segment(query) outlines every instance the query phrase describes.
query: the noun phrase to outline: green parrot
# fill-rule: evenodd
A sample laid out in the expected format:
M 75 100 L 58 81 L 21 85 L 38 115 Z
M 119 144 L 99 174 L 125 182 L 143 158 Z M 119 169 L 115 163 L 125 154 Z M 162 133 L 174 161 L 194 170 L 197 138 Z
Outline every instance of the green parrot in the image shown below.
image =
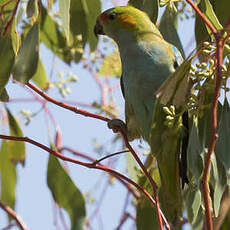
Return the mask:
M 178 152 L 180 148 L 178 141 L 173 139 L 165 149 L 162 142 L 165 137 L 165 140 L 172 138 L 179 138 L 180 135 L 174 134 L 174 130 L 169 132 L 163 138 L 160 133 L 154 140 L 154 117 L 163 114 L 154 111 L 156 102 L 156 92 L 162 84 L 175 70 L 184 60 L 176 47 L 166 42 L 157 28 L 152 22 L 147 14 L 131 6 L 122 6 L 105 10 L 98 18 L 94 29 L 95 35 L 107 35 L 115 41 L 119 49 L 122 66 L 121 87 L 123 95 L 125 99 L 125 111 L 126 125 L 120 120 L 116 119 L 109 122 L 108 126 L 116 131 L 116 127 L 123 128 L 126 132 L 129 140 L 142 137 L 149 143 L 152 152 L 156 157 L 161 178 L 161 189 L 166 195 L 162 200 L 166 199 L 168 202 L 165 208 L 170 210 L 167 216 L 172 224 L 182 215 L 181 207 L 180 188 L 179 156 Z M 159 147 L 153 146 L 158 138 L 160 138 L 158 143 Z M 187 182 L 187 177 L 183 176 L 182 183 Z M 170 147 L 177 153 L 173 155 L 170 151 Z M 182 118 L 177 121 L 182 124 Z M 162 121 L 162 126 L 164 129 L 164 122 Z M 170 132 L 173 134 L 170 138 Z M 171 147 L 172 143 L 175 147 Z

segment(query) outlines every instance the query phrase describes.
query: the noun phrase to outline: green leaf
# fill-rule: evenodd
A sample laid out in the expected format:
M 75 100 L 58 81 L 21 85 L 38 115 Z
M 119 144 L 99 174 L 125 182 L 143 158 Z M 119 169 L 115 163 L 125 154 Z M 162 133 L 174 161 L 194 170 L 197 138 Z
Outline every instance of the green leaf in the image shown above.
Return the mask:
M 33 16 L 37 11 L 37 0 L 29 0 L 27 4 L 26 10 L 27 18 L 29 18 Z
M 36 72 L 33 76 L 32 79 L 39 87 L 43 89 L 47 89 L 48 87 L 48 82 L 46 72 L 44 67 L 40 59 L 39 59 L 37 68 Z
M 198 182 L 201 177 L 203 170 L 203 165 L 202 154 L 203 154 L 205 150 L 201 145 L 198 133 L 197 120 L 195 117 L 193 117 L 192 122 L 191 130 L 189 136 L 189 141 L 187 151 L 188 161 L 188 167 L 192 173 L 190 174 L 196 178 L 196 183 L 200 183 Z
M 15 164 L 11 161 L 10 156 L 11 147 L 10 145 L 10 141 L 3 140 L 2 142 L 0 154 L 0 177 L 1 199 L 5 204 L 10 206 L 13 210 L 14 209 L 16 196 L 15 191 L 17 180 L 17 178 Z
M 222 6 L 228 5 L 229 1 L 227 0 L 221 0 L 217 1 L 213 0 L 207 1 L 209 0 L 201 0 L 198 6 L 205 15 L 213 24 L 216 28 L 217 29 L 222 29 L 222 25 L 220 23 L 218 19 L 223 23 L 225 23 L 229 16 L 229 12 L 228 7 L 224 7 Z M 210 30 L 206 25 L 202 19 L 196 13 L 195 26 L 195 35 L 197 46 L 200 45 L 201 42 L 205 40 L 210 40 L 210 38 L 208 35 L 208 31 L 210 35 Z
M 224 166 L 226 170 L 230 170 L 230 153 L 229 155 L 230 143 L 229 139 L 230 137 L 230 108 L 227 99 L 225 99 L 224 104 L 222 108 L 222 112 L 219 120 L 218 129 L 218 137 L 215 150 L 216 154 L 217 157 Z
M 197 217 L 194 221 L 195 222 L 191 223 L 192 227 L 191 229 L 194 230 L 201 230 L 203 228 L 204 222 L 204 211 L 202 207 L 200 207 Z
M 40 35 L 41 41 L 61 59 L 68 64 L 72 61 L 72 56 L 69 52 L 65 39 L 63 35 L 60 31 L 60 29 L 58 25 L 53 19 L 47 12 L 47 11 L 43 6 L 41 11 L 40 30 Z
M 23 164 L 24 164 L 25 158 L 25 142 L 11 141 L 10 141 L 8 145 L 10 146 L 9 155 L 10 160 L 15 163 L 20 162 Z M 8 109 L 6 109 L 7 111 L 8 118 L 10 131 L 10 135 L 13 136 L 22 137 L 23 135 L 22 131 L 17 121 L 12 114 Z
M 189 79 L 189 75 L 188 73 L 190 69 L 191 63 L 193 59 L 193 57 L 192 57 L 182 63 L 176 70 L 161 86 L 156 93 L 157 98 L 159 98 L 159 102 L 164 105 L 168 104 L 170 101 L 175 107 L 179 107 L 182 106 L 186 104 L 188 95 L 191 87 L 191 83 Z
M 119 53 L 118 49 L 115 49 L 113 52 L 104 58 L 102 64 L 101 68 L 98 73 L 103 76 L 108 77 L 113 76 L 117 77 L 121 77 L 122 72 L 121 67 L 121 62 Z
M 70 19 L 70 0 L 59 0 L 59 9 L 62 22 L 62 27 L 65 33 L 65 35 L 68 43 L 69 39 L 69 35 L 70 27 L 69 29 Z
M 61 165 L 56 157 L 50 155 L 48 165 L 47 180 L 48 186 L 52 194 L 53 198 L 61 208 L 63 208 L 68 212 L 71 222 L 71 230 L 83 230 L 85 225 L 85 221 L 86 211 L 84 198 L 80 190 L 76 187 L 74 183 L 66 171 Z
M 16 27 L 17 21 L 15 17 L 13 23 L 12 27 L 11 36 L 13 49 L 15 54 L 17 54 L 21 43 L 20 36 L 17 30 L 17 25 Z
M 2 67 L 0 69 L 0 94 L 1 94 L 3 90 L 9 79 L 10 75 L 13 65 L 15 56 L 12 44 L 12 41 L 10 36 L 6 35 L 7 36 L 0 36 L 0 62 Z
M 141 10 L 146 12 L 149 16 L 153 23 L 156 23 L 158 17 L 159 1 L 160 0 L 129 0 L 128 4 L 133 6 Z
M 165 10 L 163 15 L 161 18 L 159 29 L 163 36 L 165 40 L 177 47 L 181 53 L 184 59 L 185 56 L 181 42 L 179 36 L 177 32 L 178 22 L 178 13 L 168 5 Z
M 4 88 L 0 94 L 0 101 L 4 102 L 8 102 L 9 101 L 9 97 L 7 92 L 5 88 Z
M 196 219 L 200 209 L 202 200 L 201 191 L 200 192 L 199 187 L 195 187 L 189 186 L 189 188 L 187 192 L 186 193 L 186 203 L 187 213 L 188 219 L 190 223 L 194 223 Z
M 202 2 L 201 0 L 201 5 L 203 12 L 205 15 L 207 17 L 217 30 L 221 30 L 223 28 L 218 19 L 209 0 L 203 0 Z M 207 26 L 206 24 L 206 26 L 208 31 L 210 30 Z M 203 6 L 202 4 L 203 2 Z
M 87 17 L 86 17 L 88 10 L 86 2 L 86 0 L 83 0 L 79 1 L 71 1 L 70 10 L 70 28 L 73 35 L 74 36 L 78 36 L 78 35 L 82 36 L 83 43 L 84 45 L 87 40 L 87 34 L 88 30 Z
M 25 38 L 19 50 L 18 54 L 16 58 L 14 67 L 13 72 L 14 79 L 24 84 L 25 84 L 32 78 L 36 71 L 39 57 L 39 24 L 35 23 L 31 29 L 30 29 Z
M 227 186 L 227 182 L 226 173 L 224 168 L 220 161 L 219 163 L 217 158 L 216 160 L 216 154 L 212 154 L 211 163 L 211 179 L 210 181 L 212 185 L 214 191 L 213 192 L 213 201 L 214 213 L 215 217 L 217 217 L 219 213 L 220 203 L 224 192 Z
M 91 51 L 93 51 L 96 49 L 98 40 L 95 35 L 93 31 L 94 31 L 94 28 L 97 17 L 100 14 L 101 10 L 101 2 L 98 0 L 86 0 L 87 8 L 88 8 L 87 15 L 87 16 L 88 32 L 87 40 L 89 41 Z

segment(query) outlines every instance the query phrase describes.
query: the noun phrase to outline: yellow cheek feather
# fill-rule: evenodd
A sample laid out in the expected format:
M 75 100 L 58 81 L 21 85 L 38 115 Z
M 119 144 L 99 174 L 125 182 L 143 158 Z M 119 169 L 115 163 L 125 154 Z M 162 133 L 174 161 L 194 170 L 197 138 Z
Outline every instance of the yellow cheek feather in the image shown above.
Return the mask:
M 128 14 L 122 14 L 117 16 L 118 21 L 123 28 L 128 29 L 133 29 L 136 25 L 137 23 L 134 17 Z

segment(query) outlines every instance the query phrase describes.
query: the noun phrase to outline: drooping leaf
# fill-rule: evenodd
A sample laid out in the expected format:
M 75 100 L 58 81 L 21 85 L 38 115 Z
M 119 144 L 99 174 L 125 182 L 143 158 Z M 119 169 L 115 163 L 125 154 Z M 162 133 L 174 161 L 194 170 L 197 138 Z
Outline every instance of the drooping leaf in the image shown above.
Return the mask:
M 71 230 L 83 230 L 85 225 L 85 221 L 86 211 L 84 198 L 81 192 L 76 186 L 66 171 L 61 165 L 56 157 L 50 155 L 48 165 L 47 180 L 48 186 L 52 194 L 53 198 L 57 203 L 60 207 L 65 209 L 69 215 L 71 222 Z
M 16 58 L 14 67 L 13 71 L 13 75 L 14 79 L 24 84 L 25 84 L 32 78 L 36 71 L 39 57 L 39 24 L 35 23 L 29 31 L 26 36 L 19 50 L 18 54 Z
M 36 13 L 37 9 L 37 0 L 29 0 L 27 4 L 26 11 L 27 17 L 30 18 L 31 17 Z
M 44 67 L 40 59 L 39 60 L 36 72 L 33 76 L 32 79 L 39 87 L 43 89 L 47 89 L 48 87 L 48 82 L 46 72 Z
M 13 65 L 15 56 L 14 54 L 11 37 L 7 35 L 5 36 L 0 36 L 0 61 L 1 65 L 0 72 L 0 94 L 1 94 L 3 90 L 9 79 L 10 75 Z
M 141 10 L 146 12 L 149 16 L 153 23 L 156 23 L 158 17 L 159 1 L 160 0 L 129 0 L 128 4 L 129 4 Z
M 59 0 L 59 9 L 62 22 L 62 27 L 64 31 L 67 41 L 69 41 L 69 30 L 70 30 L 69 26 L 70 22 L 70 0 Z
M 82 36 L 83 43 L 84 45 L 87 40 L 87 34 L 88 30 L 87 17 L 86 17 L 88 10 L 86 2 L 86 0 L 83 0 L 79 1 L 71 1 L 70 10 L 70 29 L 74 37 L 75 36 Z
M 224 166 L 226 170 L 230 170 L 230 156 L 229 151 L 230 147 L 230 143 L 229 139 L 230 135 L 230 108 L 227 99 L 225 99 L 224 104 L 222 108 L 222 112 L 219 120 L 218 129 L 218 137 L 215 152 L 216 152 L 216 156 Z
M 159 29 L 163 36 L 165 40 L 177 47 L 181 53 L 184 59 L 185 57 L 185 56 L 181 42 L 179 36 L 177 32 L 178 22 L 178 13 L 168 5 L 165 10 L 163 15 L 161 18 Z
M 217 17 L 209 0 L 203 0 L 202 2 L 201 0 L 201 5 L 203 12 L 205 15 L 207 17 L 217 30 L 221 30 L 223 28 Z M 210 32 L 210 29 L 206 26 L 208 31 Z M 203 6 L 202 4 L 203 2 Z
M 73 57 L 72 56 L 68 49 L 64 36 L 60 31 L 60 29 L 58 25 L 48 13 L 46 9 L 43 6 L 41 10 L 40 30 L 40 35 L 41 41 L 61 59 L 68 64 L 70 63 Z
M 191 226 L 192 230 L 201 230 L 203 228 L 204 220 L 203 222 L 204 218 L 204 211 L 202 207 L 200 207 L 197 217 L 194 221 L 195 222 L 191 223 L 192 227 Z
M 198 183 L 203 171 L 203 165 L 202 154 L 203 154 L 205 150 L 201 144 L 199 138 L 197 123 L 197 119 L 194 117 L 192 122 L 191 130 L 189 136 L 189 141 L 187 151 L 188 161 L 188 167 L 191 172 L 191 175 L 195 177 L 196 179 L 196 183 Z
M 23 164 L 24 164 L 25 158 L 25 142 L 14 141 L 10 141 L 8 145 L 9 145 L 10 148 L 9 153 L 9 159 L 13 162 L 15 163 L 20 162 Z M 6 108 L 8 117 L 10 133 L 11 136 L 15 136 L 22 137 L 23 135 L 22 131 L 19 125 L 19 124 L 12 114 L 8 108 L 7 110 Z
M 194 187 L 190 186 L 188 189 L 186 196 L 186 204 L 188 219 L 190 223 L 194 223 L 195 222 L 200 209 L 202 203 L 202 199 L 201 192 L 199 189 L 199 187 Z
M 215 217 L 217 217 L 219 213 L 220 204 L 222 197 L 227 185 L 227 181 L 226 174 L 224 167 L 221 162 L 218 161 L 217 156 L 216 154 L 212 154 L 211 163 L 211 174 L 210 181 L 212 185 L 214 191 L 213 192 L 213 201 L 214 213 Z
M 17 30 L 17 25 L 16 27 L 17 21 L 15 17 L 13 22 L 11 34 L 12 44 L 15 55 L 17 55 L 19 48 L 21 44 L 21 39 L 19 34 Z
M 121 77 L 122 72 L 121 69 L 121 62 L 119 53 L 118 49 L 115 49 L 114 52 L 113 52 L 104 58 L 102 64 L 101 68 L 98 73 L 103 76 L 108 77 L 113 76 L 117 77 Z
M 193 59 L 194 58 L 189 58 L 189 59 L 183 62 L 176 70 L 161 86 L 156 93 L 156 97 L 159 98 L 159 102 L 164 105 L 165 105 L 171 101 L 171 102 L 174 106 L 179 107 L 185 105 L 190 92 L 191 84 L 188 73 L 190 69 L 191 63 Z
M 228 0 L 221 0 L 217 1 L 213 0 L 207 1 L 209 0 L 201 0 L 198 6 L 205 15 L 213 24 L 216 28 L 217 29 L 221 29 L 222 27 L 221 23 L 225 24 L 229 16 L 229 12 L 228 7 L 222 7 L 229 4 Z M 203 21 L 200 17 L 200 16 L 196 14 L 195 27 L 195 35 L 197 46 L 201 44 L 202 41 L 209 40 L 208 31 L 210 32 L 210 30 Z M 219 19 L 221 22 L 220 24 Z
M 101 10 L 101 4 L 100 0 L 86 0 L 87 8 L 88 9 L 87 14 L 87 18 L 86 16 L 88 27 L 88 32 L 87 39 L 90 45 L 91 52 L 92 51 L 94 51 L 96 49 L 98 40 L 95 36 L 93 32 L 93 28 L 94 28 L 97 16 L 100 14 Z
M 3 140 L 2 142 L 0 154 L 0 184 L 1 192 L 0 190 L 1 197 L 0 199 L 7 205 L 8 205 L 13 209 L 14 209 L 16 196 L 15 191 L 17 181 L 17 177 L 15 165 L 11 160 L 10 157 L 10 145 L 10 141 Z

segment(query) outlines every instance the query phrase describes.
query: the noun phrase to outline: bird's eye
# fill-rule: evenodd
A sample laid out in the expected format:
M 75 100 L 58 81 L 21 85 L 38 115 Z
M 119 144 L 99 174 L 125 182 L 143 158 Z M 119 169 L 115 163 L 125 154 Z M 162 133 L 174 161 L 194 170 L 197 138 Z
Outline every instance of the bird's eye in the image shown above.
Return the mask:
M 116 18 L 116 14 L 114 13 L 112 13 L 108 15 L 109 20 L 114 20 Z

